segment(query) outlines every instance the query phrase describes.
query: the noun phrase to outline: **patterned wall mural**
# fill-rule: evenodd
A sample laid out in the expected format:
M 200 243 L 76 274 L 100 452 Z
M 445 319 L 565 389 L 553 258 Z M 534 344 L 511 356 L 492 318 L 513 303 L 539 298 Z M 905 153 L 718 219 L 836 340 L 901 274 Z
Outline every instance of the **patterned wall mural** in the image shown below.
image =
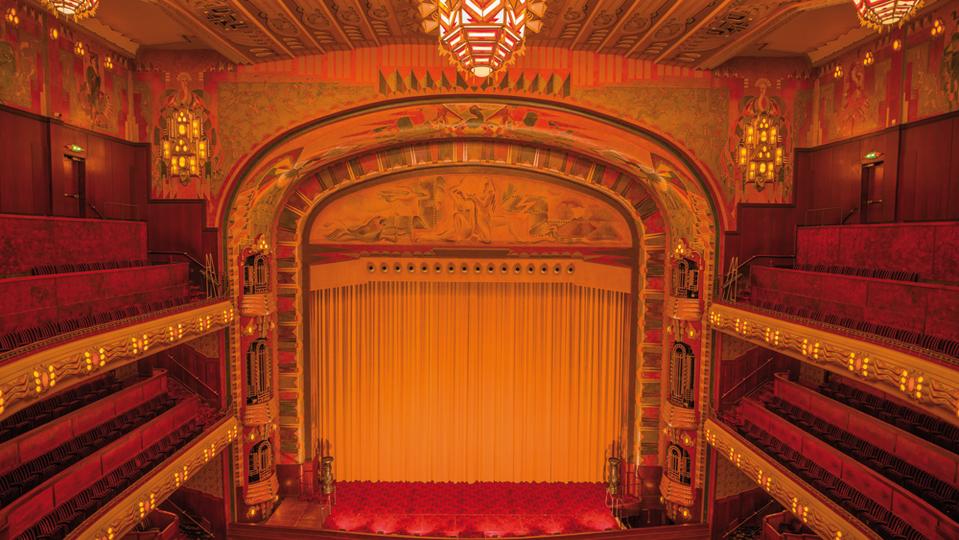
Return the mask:
M 223 186 L 237 162 L 275 134 L 295 124 L 357 104 L 399 95 L 496 91 L 545 96 L 593 108 L 660 131 L 688 149 L 722 185 L 722 202 L 729 212 L 737 202 L 781 203 L 792 201 L 792 165 L 788 158 L 794 148 L 821 144 L 959 108 L 959 35 L 955 10 L 945 6 L 817 68 L 779 59 L 735 59 L 712 71 L 700 71 L 608 54 L 539 46 L 531 48 L 502 79 L 473 88 L 429 44 L 386 45 L 237 67 L 212 51 L 148 51 L 135 60 L 120 56 L 90 37 L 17 0 L 0 0 L 0 103 L 59 118 L 68 123 L 125 138 L 155 143 L 152 196 L 159 198 L 201 198 L 210 201 L 210 225 L 222 198 Z M 779 124 L 776 135 L 785 157 L 772 176 L 761 182 L 749 179 L 749 161 L 738 163 L 748 126 L 764 111 Z M 185 109 L 198 121 L 201 134 L 180 151 L 185 163 L 174 172 L 161 147 L 176 113 Z M 178 141 L 167 136 L 172 152 Z M 191 170 L 190 155 L 197 161 Z
M 40 114 L 59 118 L 68 124 L 123 138 L 136 139 L 135 118 L 130 117 L 131 103 L 141 100 L 140 96 L 130 95 L 133 84 L 133 61 L 116 53 L 96 39 L 67 25 L 45 12 L 18 1 L 0 0 L 0 77 L 0 103 Z

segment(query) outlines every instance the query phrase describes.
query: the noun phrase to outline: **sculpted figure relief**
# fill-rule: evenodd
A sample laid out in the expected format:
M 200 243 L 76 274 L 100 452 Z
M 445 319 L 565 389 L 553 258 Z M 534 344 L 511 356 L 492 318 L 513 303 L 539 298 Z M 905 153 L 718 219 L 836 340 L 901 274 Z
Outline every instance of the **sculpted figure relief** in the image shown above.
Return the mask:
M 333 202 L 318 219 L 312 236 L 312 240 L 340 243 L 450 243 L 483 244 L 499 243 L 592 244 L 625 244 L 629 242 L 629 231 L 624 219 L 611 207 L 588 195 L 540 181 L 511 178 L 498 179 L 477 173 L 392 182 L 369 188 L 359 197 L 351 197 L 349 204 L 345 199 Z

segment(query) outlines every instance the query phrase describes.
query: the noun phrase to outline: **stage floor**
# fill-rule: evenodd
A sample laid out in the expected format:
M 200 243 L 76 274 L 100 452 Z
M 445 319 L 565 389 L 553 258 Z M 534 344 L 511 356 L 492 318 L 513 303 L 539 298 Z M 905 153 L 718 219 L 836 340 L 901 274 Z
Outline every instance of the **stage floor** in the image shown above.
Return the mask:
M 531 536 L 612 530 L 621 528 L 604 502 L 605 492 L 603 484 L 583 483 L 485 483 L 339 482 L 332 513 L 320 503 L 293 499 L 284 500 L 266 523 L 278 526 L 387 534 L 462 537 L 490 537 Z

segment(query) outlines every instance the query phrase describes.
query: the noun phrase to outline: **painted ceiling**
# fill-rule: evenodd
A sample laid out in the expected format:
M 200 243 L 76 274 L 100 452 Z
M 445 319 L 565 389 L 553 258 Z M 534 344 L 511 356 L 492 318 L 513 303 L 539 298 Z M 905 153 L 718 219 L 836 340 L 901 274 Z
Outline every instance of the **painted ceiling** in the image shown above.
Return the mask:
M 807 56 L 813 63 L 872 35 L 859 25 L 851 0 L 550 0 L 542 32 L 529 37 L 529 44 L 605 53 L 697 68 L 713 68 L 736 56 Z M 422 32 L 414 0 L 103 0 L 99 14 L 82 25 L 134 55 L 141 48 L 213 48 L 233 62 L 246 64 L 396 43 L 432 43 L 437 37 Z

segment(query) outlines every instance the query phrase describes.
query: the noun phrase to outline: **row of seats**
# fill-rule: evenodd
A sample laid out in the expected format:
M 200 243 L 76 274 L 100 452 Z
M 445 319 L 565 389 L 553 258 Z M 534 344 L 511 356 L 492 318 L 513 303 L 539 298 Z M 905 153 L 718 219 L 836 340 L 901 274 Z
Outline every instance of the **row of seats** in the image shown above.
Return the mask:
M 118 495 L 143 475 L 144 471 L 150 470 L 157 466 L 189 441 L 203 432 L 204 424 L 194 420 L 131 459 L 87 489 L 60 506 L 53 512 L 45 516 L 35 525 L 23 533 L 19 538 L 30 540 L 58 540 L 64 538 L 73 530 L 110 500 Z
M 871 278 L 917 282 L 921 279 L 918 272 L 914 272 L 869 268 L 844 266 L 840 265 L 818 264 L 794 264 L 793 269 L 812 272 L 829 273 Z
M 951 485 L 876 446 L 853 435 L 831 424 L 827 421 L 774 396 L 767 399 L 765 403 L 767 409 L 829 444 L 917 495 L 953 519 L 959 518 L 959 491 Z
M 858 321 L 851 318 L 820 312 L 805 308 L 765 300 L 761 298 L 747 295 L 741 298 L 753 306 L 768 310 L 773 311 L 858 331 L 898 341 L 907 344 L 913 345 L 951 357 L 950 363 L 959 365 L 959 341 L 923 334 L 913 331 L 862 321 Z
M 163 413 L 174 405 L 176 400 L 168 395 L 161 395 L 140 406 L 102 424 L 66 443 L 0 476 L 0 507 L 8 505 L 44 481 Z
M 722 419 L 728 424 L 733 427 L 745 438 L 773 457 L 784 466 L 807 482 L 847 511 L 854 515 L 883 538 L 895 540 L 923 540 L 924 536 L 887 509 L 791 448 L 782 441 L 746 419 L 742 419 L 735 415 L 727 414 Z
M 94 326 L 104 324 L 179 306 L 195 301 L 198 297 L 194 294 L 170 299 L 142 304 L 127 306 L 126 308 L 92 314 L 79 318 L 49 323 L 43 326 L 25 329 L 0 336 L 0 353 L 26 346 L 40 341 Z
M 835 378 L 830 378 L 818 387 L 819 392 L 834 400 L 896 426 L 905 431 L 959 455 L 959 427 L 953 425 L 930 415 L 924 414 L 909 407 L 897 404 L 870 393 L 843 383 Z
M 31 267 L 31 275 L 36 276 L 80 272 L 129 268 L 146 266 L 150 264 L 148 260 L 130 260 L 128 261 L 107 261 L 79 263 L 45 264 L 37 266 Z
M 107 376 L 74 388 L 36 403 L 11 415 L 0 422 L 0 444 L 43 425 L 48 422 L 99 400 L 117 391 L 122 387 L 123 383 L 112 375 Z

